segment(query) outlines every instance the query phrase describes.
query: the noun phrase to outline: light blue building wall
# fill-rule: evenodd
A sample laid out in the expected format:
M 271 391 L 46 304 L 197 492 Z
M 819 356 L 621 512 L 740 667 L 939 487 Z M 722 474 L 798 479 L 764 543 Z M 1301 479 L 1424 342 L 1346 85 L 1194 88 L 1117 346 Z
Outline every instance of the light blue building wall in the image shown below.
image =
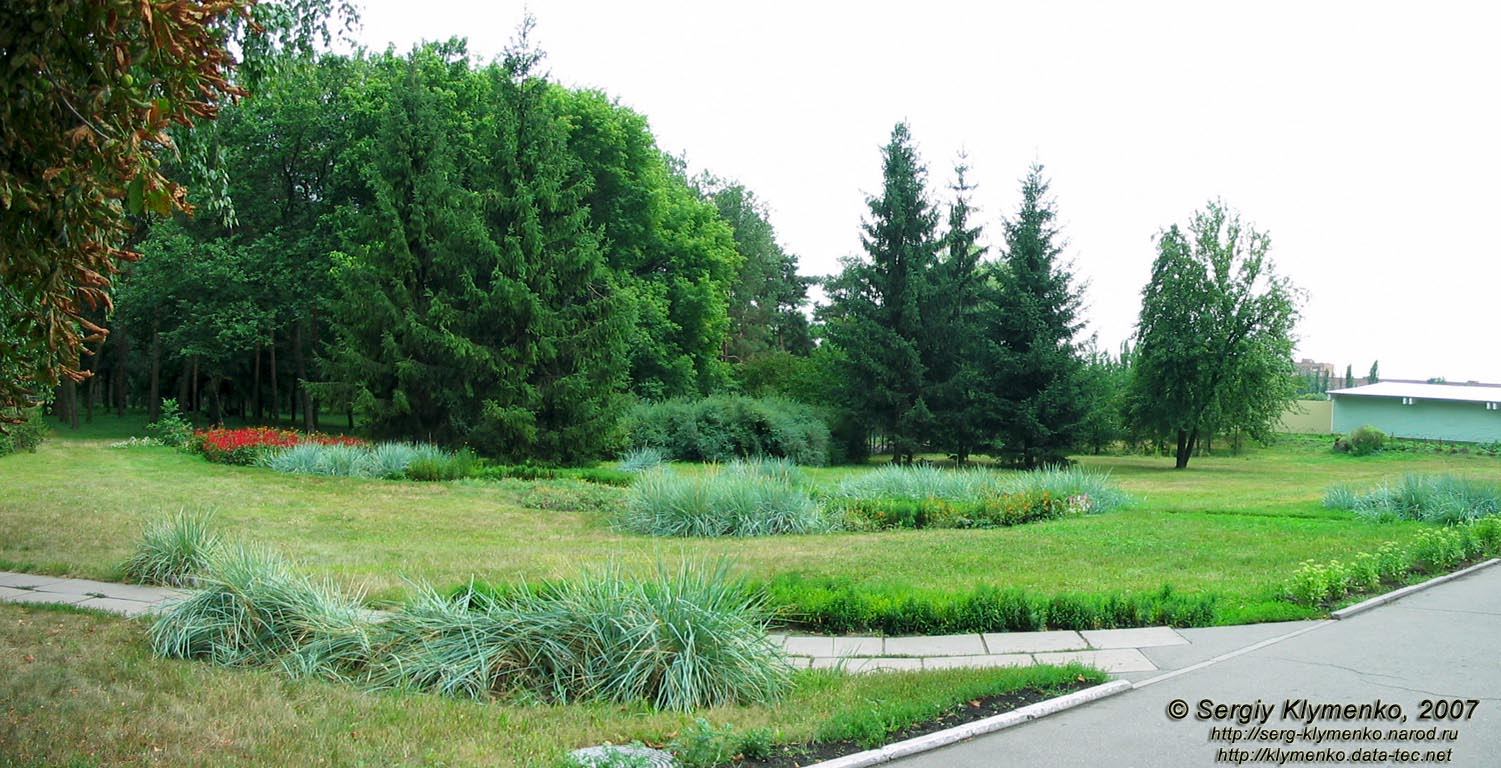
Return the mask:
M 1501 440 L 1501 410 L 1488 409 L 1489 401 L 1466 401 L 1431 399 L 1412 397 L 1341 394 L 1335 392 L 1330 394 L 1333 404 L 1333 432 L 1346 434 L 1363 425 L 1371 425 L 1392 436 L 1421 439 L 1484 443 Z M 1501 391 L 1494 395 L 1501 403 Z

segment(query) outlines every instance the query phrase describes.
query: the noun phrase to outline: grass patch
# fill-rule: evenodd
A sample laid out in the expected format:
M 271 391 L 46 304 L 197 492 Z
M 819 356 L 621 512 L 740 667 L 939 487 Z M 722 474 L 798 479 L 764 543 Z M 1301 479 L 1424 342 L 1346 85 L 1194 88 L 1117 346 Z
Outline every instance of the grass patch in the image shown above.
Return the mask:
M 1323 562 L 1306 561 L 1292 575 L 1285 587 L 1286 598 L 1296 604 L 1310 606 L 1331 606 L 1351 595 L 1373 594 L 1405 584 L 1413 577 L 1429 577 L 1448 572 L 1486 557 L 1501 556 L 1501 518 L 1487 517 L 1440 529 L 1425 530 L 1404 544 L 1389 542 L 1372 551 L 1357 553 L 1353 558 Z
M 735 732 L 769 731 L 776 746 L 803 745 L 818 739 L 824 723 L 899 722 L 912 716 L 967 707 L 970 700 L 1024 690 L 1056 689 L 1080 678 L 1097 682 L 1104 677 L 1093 670 L 1042 668 L 847 675 L 805 670 L 794 674 L 788 696 L 773 704 L 718 707 L 682 713 L 611 704 L 487 703 L 422 694 L 369 695 L 347 685 L 287 677 L 273 670 L 235 669 L 154 658 L 137 622 L 112 616 L 0 604 L 0 698 L 7 704 L 7 727 L 0 730 L 0 754 L 20 765 L 135 764 L 146 754 L 155 766 L 336 765 L 434 765 L 550 766 L 572 749 L 608 741 L 666 743 L 691 729 L 699 717 L 718 726 L 733 724 Z M 842 735 L 829 727 L 826 738 Z
M 1196 457 L 1189 471 L 1174 471 L 1170 459 L 1140 456 L 1077 457 L 1084 468 L 1104 473 L 1136 502 L 1107 514 L 984 530 L 927 529 L 764 537 L 659 539 L 614 530 L 609 523 L 627 496 L 621 489 L 564 480 L 434 483 L 311 476 L 218 465 L 166 448 L 108 449 L 108 443 L 140 427 L 140 419 L 96 416 L 94 425 L 44 441 L 35 453 L 0 458 L 0 531 L 0 569 L 117 580 L 144 526 L 162 514 L 182 508 L 215 507 L 222 535 L 265 542 L 307 566 L 312 575 L 366 586 L 373 601 L 399 603 L 413 594 L 407 578 L 438 584 L 576 579 L 580 562 L 616 562 L 628 576 L 649 578 L 662 556 L 706 561 L 733 554 L 737 576 L 764 582 L 779 576 L 845 580 L 858 587 L 963 594 L 980 587 L 1023 589 L 1034 595 L 1151 593 L 1170 583 L 1180 595 L 1218 595 L 1222 622 L 1283 619 L 1312 613 L 1279 599 L 1288 576 L 1305 560 L 1344 560 L 1392 541 L 1403 544 L 1429 525 L 1417 522 L 1373 523 L 1322 505 L 1323 490 L 1339 482 L 1365 488 L 1406 472 L 1458 474 L 1482 480 L 1501 481 L 1501 463 L 1487 456 L 1380 453 L 1360 459 L 1328 451 L 1328 439 L 1293 442 L 1241 456 Z M 808 488 L 828 490 L 875 467 L 802 467 L 799 471 Z M 711 472 L 710 466 L 674 465 L 682 476 Z

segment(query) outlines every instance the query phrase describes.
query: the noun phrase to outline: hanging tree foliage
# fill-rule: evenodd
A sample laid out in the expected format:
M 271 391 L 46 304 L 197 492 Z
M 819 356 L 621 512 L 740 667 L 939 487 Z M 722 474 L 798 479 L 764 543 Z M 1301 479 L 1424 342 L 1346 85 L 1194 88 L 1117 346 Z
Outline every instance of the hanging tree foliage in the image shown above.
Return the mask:
M 167 128 L 216 117 L 221 103 L 244 93 L 228 79 L 234 61 L 224 45 L 232 22 L 247 17 L 249 1 L 161 2 L 130 0 L 54 2 L 14 0 L 0 12 L 0 246 L 0 414 L 35 403 L 64 377 L 82 380 L 79 361 L 85 343 L 103 339 L 104 330 L 84 315 L 90 310 L 110 306 L 109 281 L 119 262 L 136 256 L 120 247 L 129 231 L 127 213 L 187 211 L 186 189 L 163 176 L 159 155 L 174 148 Z

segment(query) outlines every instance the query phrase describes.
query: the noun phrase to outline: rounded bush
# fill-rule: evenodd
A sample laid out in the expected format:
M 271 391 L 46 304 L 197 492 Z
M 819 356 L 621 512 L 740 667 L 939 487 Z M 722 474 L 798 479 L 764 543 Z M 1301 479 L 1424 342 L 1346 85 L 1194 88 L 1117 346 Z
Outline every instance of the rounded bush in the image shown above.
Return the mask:
M 1347 441 L 1351 453 L 1358 456 L 1368 455 L 1381 450 L 1387 438 L 1386 434 L 1373 426 L 1367 425 L 1358 428 L 1351 433 Z

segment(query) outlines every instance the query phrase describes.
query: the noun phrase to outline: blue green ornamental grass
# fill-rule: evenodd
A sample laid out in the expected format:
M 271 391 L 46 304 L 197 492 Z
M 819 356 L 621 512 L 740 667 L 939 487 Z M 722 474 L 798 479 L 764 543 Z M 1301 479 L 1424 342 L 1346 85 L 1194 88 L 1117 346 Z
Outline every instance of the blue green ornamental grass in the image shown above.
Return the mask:
M 1377 521 L 1412 520 L 1445 524 L 1453 524 L 1497 515 L 1501 508 L 1501 487 L 1495 483 L 1449 474 L 1413 474 L 1409 473 L 1394 482 L 1384 483 L 1365 491 L 1357 491 L 1345 485 L 1332 486 L 1325 494 L 1324 505 L 1329 508 L 1350 510 L 1362 518 Z
M 802 486 L 799 471 L 791 462 L 766 461 L 737 461 L 693 475 L 678 474 L 666 467 L 644 472 L 631 488 L 625 506 L 614 521 L 617 529 L 653 536 L 754 536 L 824 532 L 834 528 L 820 506 Z

